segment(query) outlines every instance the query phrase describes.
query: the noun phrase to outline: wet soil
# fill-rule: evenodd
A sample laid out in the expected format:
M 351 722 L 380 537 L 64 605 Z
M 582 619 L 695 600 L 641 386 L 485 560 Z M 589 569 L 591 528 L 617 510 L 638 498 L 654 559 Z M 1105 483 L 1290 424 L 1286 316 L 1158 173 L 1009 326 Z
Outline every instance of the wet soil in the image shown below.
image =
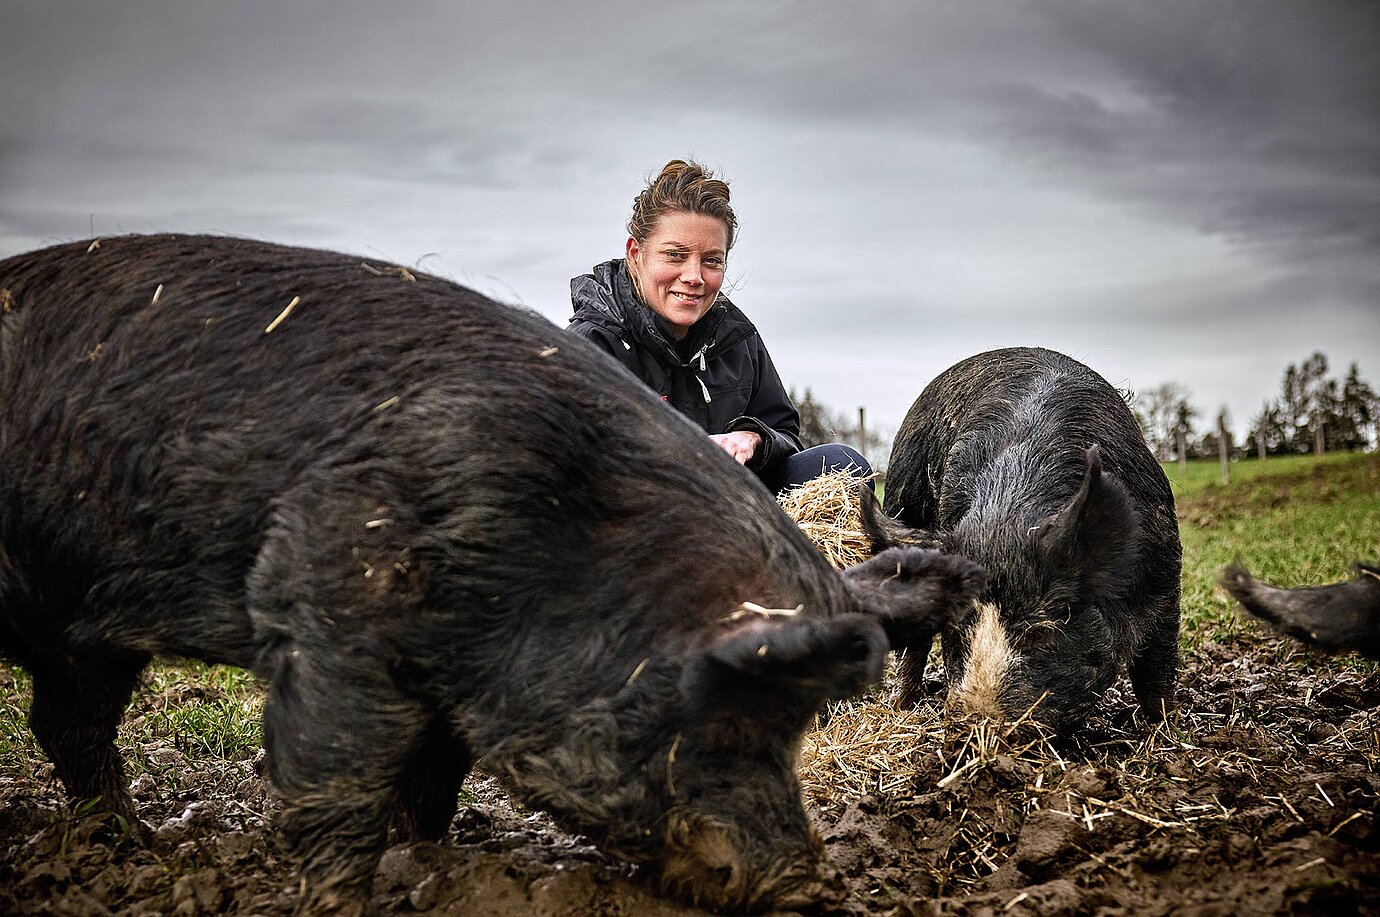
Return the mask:
M 897 711 L 889 684 L 872 697 L 833 708 L 828 725 L 807 736 L 800 766 L 807 806 L 849 894 L 835 913 L 862 915 L 1380 914 L 1380 665 L 1351 658 L 1329 658 L 1245 624 L 1185 640 L 1178 708 L 1166 723 L 1150 727 L 1134 711 L 1128 690 L 1113 690 L 1087 728 L 1073 739 L 945 717 L 938 690 L 916 710 Z M 271 826 L 276 807 L 255 742 L 213 743 L 127 727 L 125 753 L 139 764 L 131 789 L 146 831 L 138 839 L 105 817 L 69 805 L 50 766 L 23 736 L 0 735 L 0 914 L 288 914 L 298 900 L 296 873 Z M 398 845 L 387 851 L 376 874 L 374 905 L 384 915 L 678 915 L 704 913 L 655 896 L 636 869 L 608 858 L 584 839 L 561 832 L 546 816 L 514 806 L 493 779 L 474 774 L 445 843 Z M 1181 506 L 1181 522 L 1206 528 L 1277 498 L 1287 500 L 1290 482 L 1260 481 L 1251 500 L 1204 495 Z M 171 708 L 216 700 L 213 683 L 162 682 L 167 687 L 137 693 L 126 726 Z M 21 680 L 0 663 L 0 721 L 13 724 L 28 701 Z
M 850 893 L 840 912 L 851 915 L 1148 914 L 1359 914 L 1380 912 L 1380 678 L 1371 665 L 1339 663 L 1261 634 L 1229 645 L 1205 643 L 1186 657 L 1179 713 L 1167 724 L 1151 729 L 1133 716 L 1128 700 L 1116 692 L 1077 741 L 988 734 L 971 723 L 950 722 L 935 734 L 903 784 L 857 795 L 824 780 L 806 781 L 807 797 L 830 859 L 844 874 Z M 136 841 L 95 814 L 70 811 L 46 761 L 6 762 L 0 790 L 0 914 L 279 914 L 291 912 L 297 892 L 293 870 L 270 827 L 275 803 L 264 780 L 261 752 L 232 760 L 165 745 L 140 751 L 160 768 L 135 780 L 132 790 L 151 837 Z M 382 914 L 670 915 L 700 913 L 653 895 L 634 869 L 609 859 L 581 838 L 565 835 L 542 815 L 515 809 L 492 779 L 475 776 L 445 844 L 412 844 L 390 848 L 376 875 L 375 903 Z M 837 785 L 847 785 L 848 749 L 841 750 Z M 163 701 L 141 695 L 131 715 Z

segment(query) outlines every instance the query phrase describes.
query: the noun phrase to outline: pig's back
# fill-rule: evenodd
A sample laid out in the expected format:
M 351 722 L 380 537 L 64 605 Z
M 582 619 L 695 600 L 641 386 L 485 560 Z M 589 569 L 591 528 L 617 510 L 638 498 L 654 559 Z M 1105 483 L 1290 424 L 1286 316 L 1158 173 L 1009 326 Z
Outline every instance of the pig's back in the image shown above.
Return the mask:
M 80 606 L 172 651 L 245 664 L 253 646 L 243 606 L 246 577 L 286 494 L 370 489 L 387 479 L 389 494 L 421 506 L 416 524 L 435 528 L 447 505 L 465 508 L 441 527 L 453 543 L 486 545 L 469 566 L 452 555 L 468 588 L 534 592 L 533 570 L 571 586 L 601 581 L 603 600 L 621 599 L 609 576 L 655 562 L 659 585 L 672 595 L 704 593 L 691 570 L 718 561 L 726 596 L 754 577 L 783 598 L 833 589 L 794 528 L 745 474 L 605 357 L 530 311 L 504 306 L 448 281 L 347 255 L 210 236 L 147 236 L 69 245 L 0 261 L 6 311 L 0 346 L 0 546 L 9 569 L 45 572 L 43 602 L 15 598 L 34 591 L 14 574 L 0 584 L 0 611 L 28 616 L 31 641 L 62 631 Z M 615 570 L 587 562 L 589 551 L 620 551 Z M 497 565 L 492 547 L 505 543 L 527 561 Z M 193 615 L 197 637 L 163 637 Z M 775 583 L 762 571 L 767 563 L 786 569 Z M 626 589 L 643 600 L 650 592 L 642 582 Z M 581 608 L 567 604 L 565 612 L 577 626 Z M 213 644 L 188 651 L 207 632 Z

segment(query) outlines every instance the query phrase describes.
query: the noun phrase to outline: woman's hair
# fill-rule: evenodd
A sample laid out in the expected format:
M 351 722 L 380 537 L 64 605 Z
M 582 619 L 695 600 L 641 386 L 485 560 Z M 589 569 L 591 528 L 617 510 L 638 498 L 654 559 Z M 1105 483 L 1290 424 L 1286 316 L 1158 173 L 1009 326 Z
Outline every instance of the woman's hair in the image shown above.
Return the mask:
M 726 225 L 728 236 L 727 248 L 731 248 L 736 235 L 736 219 L 729 203 L 730 194 L 727 182 L 715 178 L 711 172 L 696 162 L 676 159 L 667 163 L 656 178 L 634 199 L 632 213 L 627 228 L 630 235 L 640 244 L 644 244 L 660 218 L 667 213 L 684 212 L 707 215 L 718 219 Z

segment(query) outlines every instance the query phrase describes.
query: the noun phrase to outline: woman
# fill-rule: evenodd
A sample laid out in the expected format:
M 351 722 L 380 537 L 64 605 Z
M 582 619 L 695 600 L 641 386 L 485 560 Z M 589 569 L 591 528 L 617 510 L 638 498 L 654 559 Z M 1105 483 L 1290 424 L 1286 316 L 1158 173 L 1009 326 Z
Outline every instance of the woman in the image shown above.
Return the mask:
M 838 443 L 801 450 L 798 413 L 791 403 L 755 326 L 720 291 L 737 226 L 726 183 L 694 162 L 672 160 L 634 200 L 624 259 L 610 260 L 571 281 L 574 315 L 568 330 L 591 341 L 609 353 L 672 406 L 701 426 L 719 446 L 755 473 L 774 494 L 832 470 L 851 467 L 860 476 L 871 476 L 870 466 L 858 452 Z

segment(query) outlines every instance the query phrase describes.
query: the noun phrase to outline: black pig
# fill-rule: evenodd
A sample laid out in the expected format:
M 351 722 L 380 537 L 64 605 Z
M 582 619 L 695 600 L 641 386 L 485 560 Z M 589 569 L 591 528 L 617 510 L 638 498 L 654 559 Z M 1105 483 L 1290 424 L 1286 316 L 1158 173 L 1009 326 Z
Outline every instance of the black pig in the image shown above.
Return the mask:
M 361 909 L 391 824 L 402 837 L 442 837 L 471 763 L 481 760 L 521 798 L 629 860 L 647 863 L 664 888 L 700 903 L 736 910 L 799 904 L 825 892 L 814 864 L 821 848 L 804 815 L 793 765 L 800 735 L 821 701 L 854 693 L 877 675 L 889 640 L 925 640 L 981 583 L 972 564 L 909 548 L 837 575 L 749 474 L 603 355 L 529 311 L 503 306 L 445 280 L 342 255 L 229 238 L 161 235 L 65 245 L 0 261 L 0 652 L 33 674 L 31 726 L 69 792 L 135 818 L 113 738 L 141 671 L 156 653 L 249 667 L 269 682 L 263 725 L 271 779 L 285 802 L 278 823 L 304 864 L 304 909 Z
M 1350 582 L 1292 589 L 1277 588 L 1254 579 L 1238 561 L 1227 567 L 1222 576 L 1222 585 L 1252 615 L 1267 622 L 1280 631 L 1328 652 L 1356 651 L 1372 659 L 1380 660 L 1380 567 L 1357 563 L 1357 577 Z
M 951 695 L 970 710 L 1015 717 L 1038 705 L 1036 716 L 1065 732 L 1081 723 L 1126 663 L 1141 709 L 1156 719 L 1172 704 L 1177 670 L 1181 549 L 1170 488 L 1121 395 L 1096 373 L 1068 356 L 1035 347 L 989 351 L 962 361 L 934 379 L 914 403 L 897 434 L 888 469 L 884 510 L 889 519 L 868 514 L 875 544 L 930 544 L 975 560 L 988 570 L 987 585 L 971 615 L 942 629 L 942 647 Z M 917 697 L 929 642 L 910 649 L 902 669 L 904 700 Z

